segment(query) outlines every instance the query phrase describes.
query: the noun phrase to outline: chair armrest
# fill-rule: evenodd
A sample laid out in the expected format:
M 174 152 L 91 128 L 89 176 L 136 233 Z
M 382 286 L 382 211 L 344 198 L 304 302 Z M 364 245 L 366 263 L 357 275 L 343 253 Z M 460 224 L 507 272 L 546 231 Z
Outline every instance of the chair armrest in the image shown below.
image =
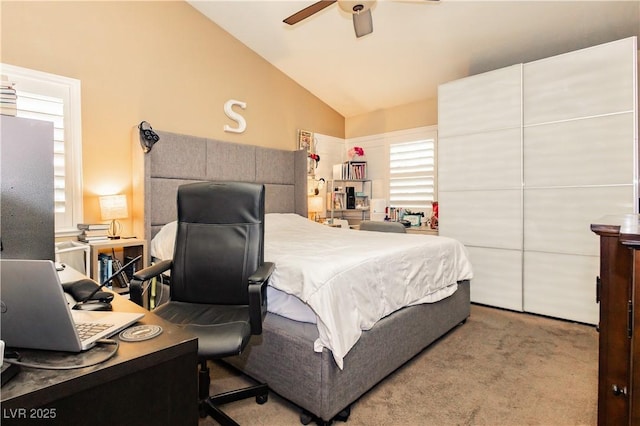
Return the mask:
M 251 333 L 257 335 L 262 334 L 262 323 L 267 311 L 267 302 L 266 289 L 270 276 L 275 268 L 275 264 L 271 262 L 265 262 L 248 278 L 249 284 L 249 305 L 251 329 Z
M 130 282 L 129 293 L 130 291 L 130 300 L 139 305 L 148 308 L 148 303 L 145 303 L 143 296 L 145 289 L 145 283 L 151 279 L 158 276 L 172 267 L 172 260 L 164 260 L 141 270 L 135 272 Z
M 141 270 L 135 272 L 133 276 L 137 280 L 145 281 L 158 276 L 162 273 L 172 268 L 172 260 L 164 260 L 159 262 Z
M 275 268 L 275 264 L 271 262 L 265 262 L 259 266 L 257 270 L 248 278 L 249 284 L 253 284 L 260 283 L 267 281 Z

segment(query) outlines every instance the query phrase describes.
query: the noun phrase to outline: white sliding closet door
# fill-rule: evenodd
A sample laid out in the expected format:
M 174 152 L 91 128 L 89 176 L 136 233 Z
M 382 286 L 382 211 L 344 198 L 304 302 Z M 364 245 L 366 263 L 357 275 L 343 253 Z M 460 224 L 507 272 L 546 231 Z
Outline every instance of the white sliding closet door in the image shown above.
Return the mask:
M 594 324 L 598 322 L 595 284 L 599 269 L 599 242 L 589 225 L 604 215 L 638 213 L 638 126 L 637 39 L 633 37 L 521 65 L 517 65 L 444 84 L 439 87 L 438 199 L 440 204 L 440 235 L 456 238 L 468 246 L 474 271 L 470 294 L 474 302 Z
M 474 270 L 471 291 L 471 301 L 522 311 L 522 179 L 521 64 L 444 84 L 439 87 L 438 170 L 439 234 L 455 238 L 465 244 L 469 250 Z
M 634 213 L 636 202 L 634 182 L 637 172 L 636 144 L 636 40 L 630 38 L 525 64 L 523 71 L 524 134 L 523 138 L 524 178 L 524 311 L 596 324 L 598 320 L 598 306 L 595 299 L 595 278 L 599 272 L 599 244 L 595 234 L 590 231 L 590 223 L 607 214 Z

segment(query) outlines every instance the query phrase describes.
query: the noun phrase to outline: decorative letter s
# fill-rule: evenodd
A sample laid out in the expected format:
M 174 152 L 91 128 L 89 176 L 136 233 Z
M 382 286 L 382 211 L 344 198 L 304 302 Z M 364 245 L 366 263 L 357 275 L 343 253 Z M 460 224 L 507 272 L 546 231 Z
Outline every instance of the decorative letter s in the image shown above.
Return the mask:
M 225 124 L 224 127 L 224 131 L 229 132 L 238 133 L 243 133 L 246 129 L 246 121 L 243 116 L 242 116 L 231 109 L 234 105 L 238 105 L 240 108 L 245 109 L 246 107 L 246 103 L 241 101 L 231 99 L 227 101 L 224 105 L 224 110 L 226 115 L 231 119 L 237 122 L 239 126 L 235 127 L 235 128 Z

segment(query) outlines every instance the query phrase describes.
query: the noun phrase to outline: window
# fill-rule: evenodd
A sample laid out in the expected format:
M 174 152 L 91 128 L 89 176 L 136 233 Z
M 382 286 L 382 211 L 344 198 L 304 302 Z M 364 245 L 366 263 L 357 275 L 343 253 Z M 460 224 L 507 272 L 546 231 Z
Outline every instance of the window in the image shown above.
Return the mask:
M 80 80 L 73 79 L 10 65 L 1 64 L 1 74 L 14 83 L 17 94 L 17 117 L 51 121 L 54 125 L 54 166 L 55 198 L 55 221 L 56 237 L 72 233 L 77 233 L 76 224 L 82 221 L 81 130 L 80 103 Z
M 372 198 L 383 199 L 388 207 L 403 208 L 418 212 L 430 213 L 432 206 L 432 201 L 437 200 L 437 126 L 433 125 L 401 130 L 349 139 L 345 141 L 345 148 L 353 146 L 361 146 L 365 149 L 367 164 L 367 176 L 372 182 Z
M 389 205 L 391 206 L 423 211 L 431 206 L 431 202 L 435 200 L 435 138 L 428 138 L 410 142 L 394 143 L 389 144 Z

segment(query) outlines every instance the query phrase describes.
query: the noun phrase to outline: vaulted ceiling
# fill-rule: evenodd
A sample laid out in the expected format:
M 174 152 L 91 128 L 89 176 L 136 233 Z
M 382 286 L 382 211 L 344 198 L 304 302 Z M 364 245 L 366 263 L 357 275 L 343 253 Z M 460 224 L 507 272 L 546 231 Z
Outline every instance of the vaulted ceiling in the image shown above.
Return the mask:
M 344 116 L 349 117 L 436 97 L 438 84 L 463 77 L 522 62 L 527 62 L 631 36 L 640 36 L 640 0 L 606 1 L 509 1 L 505 0 L 483 1 L 441 0 L 437 2 L 425 0 L 379 0 L 371 8 L 374 32 L 359 38 L 355 36 L 351 16 L 335 4 L 292 26 L 285 24 L 282 20 L 314 2 L 310 1 L 240 1 L 188 1 L 195 8 Z

